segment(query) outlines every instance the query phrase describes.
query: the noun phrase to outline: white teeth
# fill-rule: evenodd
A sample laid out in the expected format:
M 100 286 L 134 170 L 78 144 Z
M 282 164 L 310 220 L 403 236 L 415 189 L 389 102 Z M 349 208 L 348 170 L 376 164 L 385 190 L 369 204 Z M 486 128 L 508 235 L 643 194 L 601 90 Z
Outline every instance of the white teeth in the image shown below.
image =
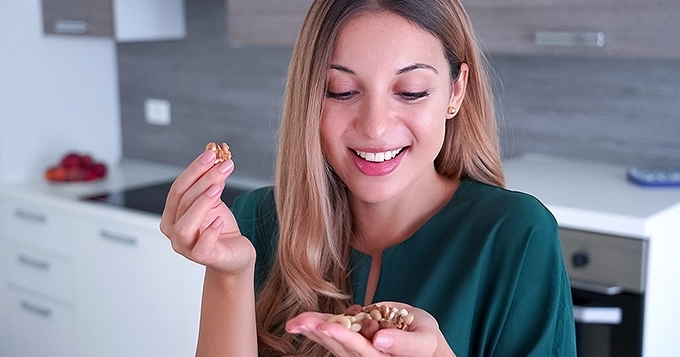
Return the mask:
M 355 151 L 359 156 L 367 161 L 374 162 L 381 162 L 388 161 L 392 159 L 398 155 L 401 149 L 392 150 L 384 152 L 370 153 L 372 152 Z

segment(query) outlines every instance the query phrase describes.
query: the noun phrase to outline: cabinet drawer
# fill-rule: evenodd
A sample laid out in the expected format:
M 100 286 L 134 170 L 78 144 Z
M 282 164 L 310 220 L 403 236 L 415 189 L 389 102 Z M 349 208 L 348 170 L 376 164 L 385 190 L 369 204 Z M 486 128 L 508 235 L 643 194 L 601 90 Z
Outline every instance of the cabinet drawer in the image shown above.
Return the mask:
M 57 304 L 50 301 L 26 295 L 21 292 L 10 290 L 8 294 L 7 313 L 7 319 L 6 323 L 8 331 L 7 345 L 2 347 L 7 356 L 18 357 L 28 357 L 75 356 L 75 321 L 74 312 L 70 307 Z
M 20 248 L 6 245 L 3 250 L 2 257 L 6 264 L 7 278 L 9 282 L 47 295 L 63 301 L 69 302 L 73 302 L 73 291 L 72 284 L 71 263 L 67 261 L 42 253 L 35 252 L 31 249 Z
M 69 251 L 67 244 L 67 240 L 69 229 L 66 215 L 30 202 L 3 202 L 1 207 L 0 218 L 2 225 L 0 229 L 4 238 L 17 241 L 44 248 L 67 255 Z
M 75 290 L 78 301 L 77 321 L 78 355 L 83 356 L 114 357 L 121 356 L 186 356 L 183 322 L 181 312 L 187 309 L 182 304 L 183 295 L 179 263 L 187 260 L 172 251 L 168 239 L 159 232 L 131 224 L 124 221 L 92 216 L 80 218 L 74 237 L 75 250 L 73 259 Z

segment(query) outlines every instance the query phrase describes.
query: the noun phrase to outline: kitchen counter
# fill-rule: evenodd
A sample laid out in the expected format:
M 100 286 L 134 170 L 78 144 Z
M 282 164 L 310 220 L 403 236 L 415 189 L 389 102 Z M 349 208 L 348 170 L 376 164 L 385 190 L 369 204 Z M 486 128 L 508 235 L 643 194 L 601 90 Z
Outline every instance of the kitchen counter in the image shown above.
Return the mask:
M 680 188 L 658 187 L 641 187 L 626 180 L 626 166 L 578 160 L 535 154 L 528 154 L 504 163 L 507 188 L 525 192 L 535 196 L 548 207 L 562 227 L 641 238 L 650 237 L 657 221 L 680 216 Z
M 40 176 L 33 180 L 19 184 L 7 185 L 0 185 L 0 192 L 8 196 L 28 198 L 49 204 L 56 204 L 78 211 L 105 211 L 107 214 L 145 225 L 152 229 L 158 230 L 159 215 L 114 205 L 99 202 L 83 201 L 82 198 L 89 196 L 164 183 L 173 181 L 183 171 L 185 167 L 138 159 L 124 158 L 120 163 L 109 168 L 107 177 L 102 180 L 83 182 L 49 182 Z M 272 184 L 267 181 L 240 176 L 236 174 L 232 174 L 227 181 L 228 186 L 250 189 Z

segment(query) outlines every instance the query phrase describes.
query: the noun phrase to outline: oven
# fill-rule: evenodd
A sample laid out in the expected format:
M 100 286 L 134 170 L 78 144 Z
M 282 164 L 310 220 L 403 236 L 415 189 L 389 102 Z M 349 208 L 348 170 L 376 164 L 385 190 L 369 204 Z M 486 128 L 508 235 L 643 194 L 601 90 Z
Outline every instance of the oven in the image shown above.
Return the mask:
M 577 357 L 594 357 L 625 356 L 640 357 L 642 353 L 645 289 L 648 244 L 647 240 L 596 233 L 564 228 L 560 228 L 560 237 L 564 258 L 570 281 L 576 327 Z

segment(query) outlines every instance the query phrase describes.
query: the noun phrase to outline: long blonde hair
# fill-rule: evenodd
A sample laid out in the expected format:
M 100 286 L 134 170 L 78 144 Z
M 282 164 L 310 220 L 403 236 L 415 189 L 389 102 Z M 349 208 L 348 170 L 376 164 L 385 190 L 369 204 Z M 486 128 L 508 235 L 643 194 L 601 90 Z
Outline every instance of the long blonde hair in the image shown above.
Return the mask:
M 330 355 L 325 350 L 311 341 L 285 333 L 285 322 L 303 311 L 320 311 L 337 314 L 351 304 L 349 261 L 352 222 L 348 202 L 347 188 L 335 174 L 323 157 L 320 133 L 322 106 L 326 90 L 326 75 L 334 40 L 342 25 L 350 18 L 362 12 L 389 11 L 404 17 L 441 39 L 453 73 L 457 73 L 461 62 L 467 63 L 469 67 L 467 94 L 457 116 L 447 122 L 444 146 L 435 161 L 437 172 L 451 179 L 473 178 L 494 185 L 503 186 L 493 102 L 482 56 L 478 47 L 467 15 L 457 0 L 408 1 L 380 0 L 316 0 L 311 5 L 294 48 L 288 75 L 275 177 L 275 198 L 279 221 L 279 241 L 275 261 L 265 284 L 258 293 L 256 306 L 258 337 L 261 352 L 279 355 Z

